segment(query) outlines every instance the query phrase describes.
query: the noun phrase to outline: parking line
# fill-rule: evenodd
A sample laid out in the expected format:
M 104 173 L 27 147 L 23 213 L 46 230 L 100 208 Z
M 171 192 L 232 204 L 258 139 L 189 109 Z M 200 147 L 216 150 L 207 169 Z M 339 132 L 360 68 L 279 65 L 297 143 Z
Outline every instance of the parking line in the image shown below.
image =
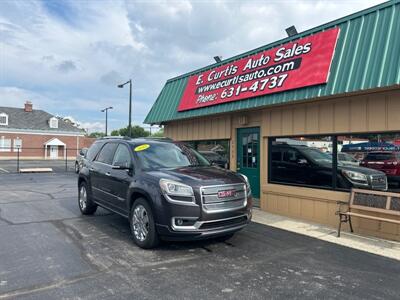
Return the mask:
M 5 173 L 11 173 L 9 171 L 3 168 L 0 168 L 0 171 L 3 171 Z

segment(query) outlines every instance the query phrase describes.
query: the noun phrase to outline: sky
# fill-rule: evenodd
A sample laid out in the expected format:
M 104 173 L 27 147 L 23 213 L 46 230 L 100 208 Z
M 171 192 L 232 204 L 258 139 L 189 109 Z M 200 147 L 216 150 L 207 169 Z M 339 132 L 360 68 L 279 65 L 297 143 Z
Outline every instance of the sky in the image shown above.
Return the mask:
M 90 132 L 104 130 L 105 116 L 101 109 L 113 105 L 109 113 L 109 130 L 124 127 L 128 124 L 128 108 L 129 90 L 127 85 L 121 90 L 116 85 L 131 79 L 133 83 L 133 124 L 141 125 L 167 79 L 214 63 L 213 57 L 217 55 L 227 58 L 286 37 L 285 28 L 294 25 L 300 32 L 383 2 L 378 0 L 350 0 L 320 1 L 313 0 L 235 1 L 166 0 L 162 1 L 85 0 L 0 0 L 0 106 L 22 107 L 25 101 L 30 100 L 36 109 L 43 109 L 55 115 L 72 117 Z

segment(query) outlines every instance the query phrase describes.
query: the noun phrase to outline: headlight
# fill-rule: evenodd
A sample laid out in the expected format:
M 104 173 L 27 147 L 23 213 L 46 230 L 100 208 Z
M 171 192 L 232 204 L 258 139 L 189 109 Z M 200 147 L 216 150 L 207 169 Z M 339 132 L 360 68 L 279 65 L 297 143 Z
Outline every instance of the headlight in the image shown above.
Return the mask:
M 174 203 L 187 205 L 191 205 L 195 204 L 193 191 L 192 187 L 172 180 L 166 179 L 160 179 L 159 183 L 162 191 L 166 199 L 170 202 Z
M 359 172 L 347 170 L 342 170 L 343 175 L 345 175 L 350 181 L 361 184 L 368 185 L 368 180 L 366 175 Z

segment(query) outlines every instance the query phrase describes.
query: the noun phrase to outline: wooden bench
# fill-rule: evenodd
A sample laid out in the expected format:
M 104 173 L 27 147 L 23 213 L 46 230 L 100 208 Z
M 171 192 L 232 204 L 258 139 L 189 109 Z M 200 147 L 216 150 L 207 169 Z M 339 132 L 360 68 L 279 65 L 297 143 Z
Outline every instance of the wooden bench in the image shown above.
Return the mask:
M 358 189 L 351 189 L 350 202 L 338 202 L 339 206 L 339 210 L 337 213 L 339 216 L 338 237 L 340 237 L 341 227 L 342 223 L 349 223 L 351 232 L 353 232 L 351 217 L 356 217 L 399 224 L 400 226 L 400 219 L 390 218 L 393 217 L 400 216 L 400 193 L 394 193 L 377 191 Z M 387 215 L 384 217 L 373 216 L 371 213 L 379 213 Z M 342 208 L 344 205 L 348 205 L 348 209 L 344 212 Z M 352 212 L 353 208 L 361 212 Z

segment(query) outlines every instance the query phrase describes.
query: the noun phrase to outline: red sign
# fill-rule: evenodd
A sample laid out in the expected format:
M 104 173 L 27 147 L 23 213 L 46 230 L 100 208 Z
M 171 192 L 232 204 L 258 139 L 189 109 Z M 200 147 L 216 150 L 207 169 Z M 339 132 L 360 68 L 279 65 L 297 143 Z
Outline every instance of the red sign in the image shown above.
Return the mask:
M 182 111 L 244 99 L 308 86 L 322 84 L 327 82 L 331 63 L 339 31 L 338 27 L 262 52 L 190 77 L 177 110 Z

